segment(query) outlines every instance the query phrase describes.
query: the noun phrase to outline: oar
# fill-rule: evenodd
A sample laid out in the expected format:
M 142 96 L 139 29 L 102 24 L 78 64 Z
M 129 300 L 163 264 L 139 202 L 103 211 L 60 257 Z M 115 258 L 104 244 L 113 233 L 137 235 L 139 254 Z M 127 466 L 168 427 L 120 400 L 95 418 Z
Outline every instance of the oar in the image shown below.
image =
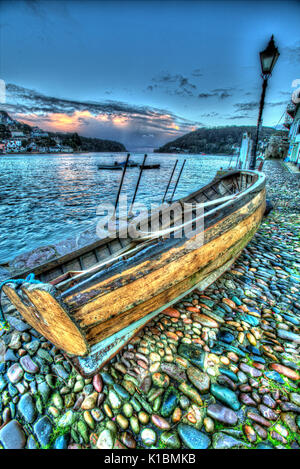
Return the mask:
M 137 193 L 141 178 L 145 163 L 147 158 L 147 154 L 145 154 L 144 157 L 142 165 L 140 166 L 140 170 L 136 186 L 134 194 L 130 207 L 128 214 L 129 216 L 133 214 L 132 213 L 131 211 L 133 207 Z
M 120 195 L 122 186 L 123 184 L 124 178 L 127 168 L 128 163 L 129 161 L 130 155 L 128 152 L 125 164 L 123 169 L 122 176 L 120 182 L 117 196 L 114 209 L 114 214 L 115 214 L 119 200 Z
M 176 183 L 174 188 L 173 191 L 171 198 L 169 201 L 170 202 L 172 202 L 172 200 L 174 196 L 176 189 L 180 179 L 184 166 L 186 162 L 186 160 L 184 160 L 183 164 L 180 170 Z
M 171 181 L 173 177 L 178 161 L 178 158 L 175 163 L 172 171 L 171 174 L 169 181 L 164 194 L 162 201 L 163 204 L 164 202 L 169 189 Z

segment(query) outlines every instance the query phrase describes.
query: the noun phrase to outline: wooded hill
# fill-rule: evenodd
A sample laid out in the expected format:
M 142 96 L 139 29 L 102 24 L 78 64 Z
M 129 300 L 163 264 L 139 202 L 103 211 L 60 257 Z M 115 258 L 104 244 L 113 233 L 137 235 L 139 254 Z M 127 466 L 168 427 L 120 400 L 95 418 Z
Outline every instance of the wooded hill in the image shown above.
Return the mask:
M 153 151 L 160 153 L 188 153 L 195 154 L 199 153 L 216 154 L 233 154 L 234 150 L 234 146 L 239 147 L 242 139 L 243 133 L 250 132 L 253 138 L 255 137 L 256 127 L 254 126 L 225 126 L 227 127 L 200 128 L 195 131 L 189 133 L 172 141 Z M 284 132 L 278 131 L 270 127 L 262 127 L 259 137 L 259 141 L 268 140 L 274 134 L 280 134 Z

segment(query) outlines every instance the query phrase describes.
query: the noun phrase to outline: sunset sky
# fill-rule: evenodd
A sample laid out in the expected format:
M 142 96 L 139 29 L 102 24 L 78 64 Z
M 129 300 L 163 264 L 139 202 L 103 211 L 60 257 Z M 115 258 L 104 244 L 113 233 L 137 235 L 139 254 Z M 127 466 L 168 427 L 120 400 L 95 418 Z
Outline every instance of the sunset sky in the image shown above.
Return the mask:
M 274 126 L 278 123 L 291 96 L 293 80 L 300 79 L 300 3 L 295 1 L 168 1 L 125 1 L 70 0 L 66 1 L 2 0 L 0 4 L 0 77 L 6 84 L 6 102 L 0 106 L 17 119 L 52 131 L 75 131 L 82 135 L 122 141 L 129 150 L 149 150 L 201 126 L 240 125 L 256 125 L 261 86 L 259 53 L 267 44 L 272 33 L 281 54 L 269 83 L 264 116 L 264 125 Z

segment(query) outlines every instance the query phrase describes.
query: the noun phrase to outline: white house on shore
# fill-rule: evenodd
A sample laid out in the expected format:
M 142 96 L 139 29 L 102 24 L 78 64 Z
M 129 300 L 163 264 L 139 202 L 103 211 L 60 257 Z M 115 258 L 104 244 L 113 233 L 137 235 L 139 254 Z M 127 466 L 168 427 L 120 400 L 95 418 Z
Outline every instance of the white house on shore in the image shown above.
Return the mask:
M 300 91 L 297 96 L 293 95 L 291 102 L 287 105 L 285 127 L 289 129 L 289 149 L 287 154 L 286 161 L 290 161 L 297 165 L 300 165 Z

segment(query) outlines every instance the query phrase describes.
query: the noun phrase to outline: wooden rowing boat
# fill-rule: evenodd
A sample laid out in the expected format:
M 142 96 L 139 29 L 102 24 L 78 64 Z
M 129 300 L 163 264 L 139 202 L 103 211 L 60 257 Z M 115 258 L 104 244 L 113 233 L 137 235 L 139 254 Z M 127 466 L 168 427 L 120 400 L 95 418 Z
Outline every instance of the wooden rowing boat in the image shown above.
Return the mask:
M 259 226 L 265 210 L 265 177 L 263 173 L 252 171 L 232 171 L 215 179 L 209 184 L 177 202 L 181 206 L 192 203 L 192 219 L 187 223 L 179 222 L 174 214 L 167 225 L 160 222 L 159 231 L 148 233 L 142 232 L 140 238 L 105 238 L 68 254 L 21 272 L 15 272 L 15 277 L 23 279 L 32 271 L 40 282 L 34 284 L 24 281 L 20 288 L 8 282 L 3 288 L 4 292 L 29 324 L 66 353 L 83 376 L 90 376 L 117 353 L 144 325 L 160 312 L 196 288 L 203 290 L 228 269 L 250 240 Z M 170 204 L 164 203 L 157 211 L 159 222 Z M 175 236 L 184 227 L 190 229 L 192 236 L 185 235 L 181 237 Z M 198 230 L 191 232 L 198 220 L 204 222 Z M 198 203 L 203 209 L 200 216 L 194 209 Z M 127 223 L 132 225 L 134 218 Z

